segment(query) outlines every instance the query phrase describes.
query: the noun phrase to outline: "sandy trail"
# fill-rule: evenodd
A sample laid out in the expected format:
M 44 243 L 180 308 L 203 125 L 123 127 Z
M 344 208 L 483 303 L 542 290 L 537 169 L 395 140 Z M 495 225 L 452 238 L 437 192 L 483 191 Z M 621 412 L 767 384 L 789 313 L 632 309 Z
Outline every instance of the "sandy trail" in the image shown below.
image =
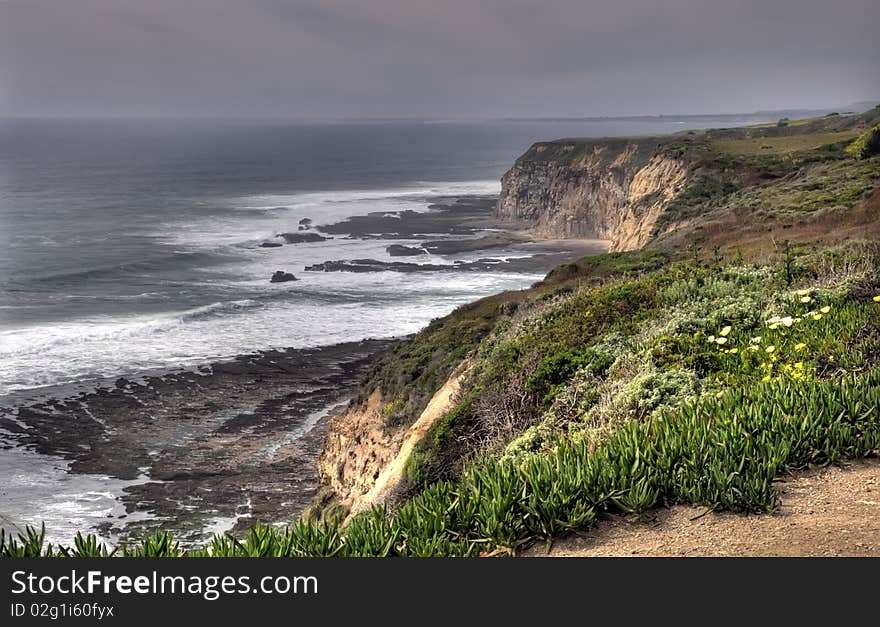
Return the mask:
M 611 556 L 865 556 L 880 557 L 880 461 L 873 459 L 849 463 L 845 466 L 800 472 L 779 482 L 783 506 L 773 515 L 744 515 L 729 513 L 710 513 L 700 516 L 706 509 L 692 506 L 678 506 L 657 510 L 654 519 L 648 522 L 636 522 L 624 519 L 604 521 L 581 536 L 572 536 L 554 543 L 549 555 L 562 557 Z M 530 547 L 524 554 L 528 556 L 547 556 L 546 545 Z

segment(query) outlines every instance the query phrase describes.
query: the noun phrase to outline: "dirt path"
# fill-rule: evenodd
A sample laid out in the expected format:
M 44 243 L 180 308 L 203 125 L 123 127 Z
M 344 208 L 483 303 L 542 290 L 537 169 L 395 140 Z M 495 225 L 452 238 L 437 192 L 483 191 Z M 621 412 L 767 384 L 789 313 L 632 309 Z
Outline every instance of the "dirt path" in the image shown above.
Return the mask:
M 728 513 L 710 513 L 700 517 L 705 508 L 680 506 L 657 510 L 655 520 L 640 523 L 621 519 L 601 523 L 581 537 L 575 536 L 555 542 L 549 555 L 562 557 L 613 556 L 880 556 L 880 460 L 865 460 L 852 463 L 843 468 L 830 468 L 800 473 L 781 482 L 782 508 L 773 515 L 740 515 Z M 526 556 L 547 556 L 546 547 L 542 544 L 525 551 Z

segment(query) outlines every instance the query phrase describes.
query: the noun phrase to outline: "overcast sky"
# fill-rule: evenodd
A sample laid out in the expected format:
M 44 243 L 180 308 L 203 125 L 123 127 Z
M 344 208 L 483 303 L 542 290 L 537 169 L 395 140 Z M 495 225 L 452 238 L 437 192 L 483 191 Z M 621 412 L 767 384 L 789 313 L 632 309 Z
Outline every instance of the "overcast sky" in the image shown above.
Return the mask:
M 0 0 L 0 115 L 243 115 L 307 117 L 442 117 L 567 116 L 754 111 L 760 109 L 835 107 L 880 97 L 880 0 L 83 0 Z

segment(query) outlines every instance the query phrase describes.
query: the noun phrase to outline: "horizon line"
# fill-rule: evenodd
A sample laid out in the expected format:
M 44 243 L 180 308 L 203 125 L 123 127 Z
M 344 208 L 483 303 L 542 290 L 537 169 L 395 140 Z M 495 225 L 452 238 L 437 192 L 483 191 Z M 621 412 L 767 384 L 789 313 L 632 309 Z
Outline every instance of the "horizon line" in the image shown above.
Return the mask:
M 212 121 L 282 121 L 308 123 L 389 122 L 453 123 L 474 122 L 517 122 L 540 121 L 549 122 L 621 120 L 653 120 L 665 118 L 696 118 L 762 116 L 780 113 L 827 113 L 854 114 L 863 112 L 880 105 L 880 98 L 852 103 L 845 107 L 794 107 L 732 112 L 666 113 L 608 114 L 579 115 L 471 116 L 452 117 L 407 115 L 382 117 L 378 116 L 339 116 L 327 117 L 274 114 L 245 113 L 200 115 L 196 114 L 120 114 L 116 113 L 106 114 L 89 113 L 85 114 L 0 114 L 0 120 L 60 120 L 155 121 L 193 121 L 197 120 Z

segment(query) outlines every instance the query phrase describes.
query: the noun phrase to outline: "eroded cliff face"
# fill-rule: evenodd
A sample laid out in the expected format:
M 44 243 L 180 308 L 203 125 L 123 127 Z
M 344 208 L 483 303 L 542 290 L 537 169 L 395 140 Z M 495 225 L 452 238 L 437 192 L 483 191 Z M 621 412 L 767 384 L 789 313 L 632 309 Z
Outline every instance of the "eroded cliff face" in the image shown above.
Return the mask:
M 656 150 L 656 144 L 649 141 L 596 141 L 553 142 L 534 144 L 502 178 L 502 189 L 496 210 L 498 217 L 518 223 L 541 237 L 566 238 L 595 238 L 608 240 L 611 252 L 642 248 L 651 238 L 658 218 L 669 204 L 685 187 L 688 177 L 687 167 L 681 161 Z
M 416 421 L 408 426 L 389 428 L 382 413 L 384 405 L 381 390 L 375 390 L 364 403 L 353 406 L 332 420 L 318 463 L 321 479 L 332 489 L 340 503 L 350 510 L 352 515 L 391 499 L 404 476 L 404 468 L 415 447 L 427 433 L 433 423 L 453 408 L 458 398 L 462 381 L 471 368 L 471 361 L 465 360 L 451 375 L 448 381 L 433 396 Z

